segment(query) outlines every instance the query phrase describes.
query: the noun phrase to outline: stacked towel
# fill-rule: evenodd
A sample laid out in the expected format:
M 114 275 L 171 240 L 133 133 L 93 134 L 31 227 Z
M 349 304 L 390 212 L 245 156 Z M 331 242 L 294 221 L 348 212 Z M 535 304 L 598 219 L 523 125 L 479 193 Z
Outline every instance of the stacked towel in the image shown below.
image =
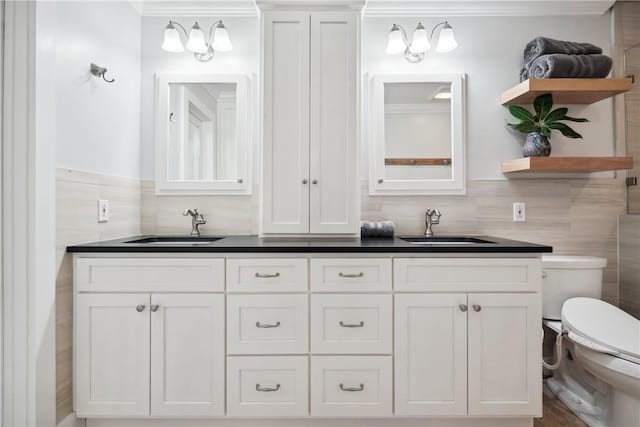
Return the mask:
M 611 58 L 602 54 L 602 49 L 592 44 L 563 41 L 542 37 L 537 37 L 527 44 L 523 52 L 524 64 L 520 73 L 520 81 L 530 78 L 599 78 L 608 76 L 612 66 Z
M 361 238 L 393 238 L 394 234 L 395 227 L 393 221 L 361 221 Z

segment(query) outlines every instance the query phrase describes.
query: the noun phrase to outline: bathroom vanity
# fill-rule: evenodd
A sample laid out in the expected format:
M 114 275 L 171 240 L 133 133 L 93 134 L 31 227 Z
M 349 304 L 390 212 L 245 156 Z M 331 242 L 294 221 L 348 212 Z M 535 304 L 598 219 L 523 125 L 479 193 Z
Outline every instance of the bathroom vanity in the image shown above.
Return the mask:
M 241 425 L 224 419 L 257 417 L 278 419 L 274 425 L 319 425 L 315 418 L 332 418 L 321 425 L 347 425 L 338 418 L 385 418 L 384 426 L 409 425 L 415 421 L 393 419 L 419 416 L 421 425 L 525 426 L 542 413 L 541 338 L 541 253 L 551 251 L 550 247 L 487 237 L 488 243 L 466 242 L 416 244 L 400 239 L 263 239 L 248 236 L 206 240 L 190 243 L 159 239 L 132 238 L 68 247 L 74 254 L 74 406 L 78 417 L 87 418 L 90 426 L 154 424 L 149 418 L 202 418 L 188 426 L 212 425 L 204 418 L 220 418 L 215 425 Z

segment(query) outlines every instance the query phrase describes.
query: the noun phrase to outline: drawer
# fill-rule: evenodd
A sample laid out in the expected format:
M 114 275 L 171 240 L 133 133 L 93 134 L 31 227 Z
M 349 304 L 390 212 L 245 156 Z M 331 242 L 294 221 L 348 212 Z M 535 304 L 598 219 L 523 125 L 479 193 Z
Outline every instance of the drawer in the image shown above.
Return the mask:
M 321 354 L 392 354 L 392 295 L 353 295 L 319 294 L 311 296 L 311 352 Z
M 227 349 L 229 354 L 306 354 L 308 350 L 308 295 L 227 295 Z
M 235 356 L 227 358 L 227 412 L 228 416 L 253 417 L 275 416 L 279 417 L 308 415 L 308 356 Z
M 217 292 L 224 292 L 224 284 L 225 270 L 224 259 L 196 258 L 75 258 L 75 282 L 78 291 L 83 292 Z
M 461 292 L 489 291 L 494 292 L 538 292 L 541 287 L 541 260 L 536 258 L 507 258 L 503 259 L 487 258 L 443 258 L 421 259 L 394 259 L 394 282 L 395 290 L 399 292 L 426 291 Z
M 392 356 L 313 356 L 311 360 L 311 415 L 316 416 L 350 416 L 359 417 L 392 416 Z
M 227 264 L 227 289 L 231 292 L 287 292 L 306 291 L 308 287 L 307 259 L 228 259 Z
M 390 291 L 392 288 L 391 259 L 371 259 L 344 258 L 340 259 L 311 259 L 310 266 L 311 290 L 318 292 L 353 292 Z

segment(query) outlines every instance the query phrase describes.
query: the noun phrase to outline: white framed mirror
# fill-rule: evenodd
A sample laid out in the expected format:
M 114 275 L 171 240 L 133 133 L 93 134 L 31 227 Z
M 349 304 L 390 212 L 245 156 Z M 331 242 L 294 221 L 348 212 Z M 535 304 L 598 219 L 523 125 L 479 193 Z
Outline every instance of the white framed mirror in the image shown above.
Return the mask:
M 461 195 L 466 193 L 465 125 L 464 102 L 464 74 L 375 74 L 370 81 L 369 127 L 368 131 L 370 160 L 369 169 L 369 194 L 374 195 Z
M 251 194 L 249 91 L 249 77 L 239 74 L 220 75 L 208 74 L 162 74 L 156 74 L 156 195 L 244 195 Z

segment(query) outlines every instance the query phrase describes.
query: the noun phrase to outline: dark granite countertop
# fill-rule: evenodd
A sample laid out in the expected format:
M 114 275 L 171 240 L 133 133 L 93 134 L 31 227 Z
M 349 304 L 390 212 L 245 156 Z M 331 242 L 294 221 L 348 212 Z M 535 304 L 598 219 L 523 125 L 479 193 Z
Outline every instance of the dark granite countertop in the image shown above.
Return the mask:
M 67 247 L 67 252 L 74 253 L 547 253 L 551 252 L 553 247 L 489 236 L 463 236 L 486 240 L 491 243 L 457 244 L 412 244 L 397 237 L 391 238 L 263 238 L 256 236 L 203 236 L 203 238 L 219 239 L 213 242 L 193 244 L 188 243 L 170 244 L 127 243 L 133 241 L 158 236 L 134 236 L 124 238 L 77 245 Z M 438 235 L 438 239 L 457 237 Z M 185 236 L 172 236 L 178 238 L 185 238 Z

